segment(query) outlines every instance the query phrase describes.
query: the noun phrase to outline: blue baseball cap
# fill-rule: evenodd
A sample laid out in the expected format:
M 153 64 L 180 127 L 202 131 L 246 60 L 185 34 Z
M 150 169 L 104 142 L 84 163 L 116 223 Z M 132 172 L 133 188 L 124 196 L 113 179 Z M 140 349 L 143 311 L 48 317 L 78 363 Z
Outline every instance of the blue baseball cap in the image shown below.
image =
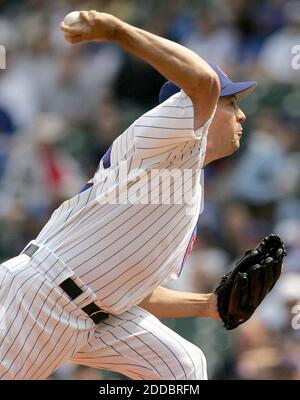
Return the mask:
M 217 74 L 219 78 L 221 87 L 220 96 L 221 97 L 233 95 L 236 95 L 237 99 L 243 97 L 251 93 L 255 88 L 257 84 L 257 81 L 239 82 L 233 82 L 223 70 L 218 66 L 214 64 L 209 64 L 211 67 Z M 162 87 L 159 94 L 159 103 L 166 101 L 170 97 L 181 90 L 175 83 L 171 81 L 167 81 Z

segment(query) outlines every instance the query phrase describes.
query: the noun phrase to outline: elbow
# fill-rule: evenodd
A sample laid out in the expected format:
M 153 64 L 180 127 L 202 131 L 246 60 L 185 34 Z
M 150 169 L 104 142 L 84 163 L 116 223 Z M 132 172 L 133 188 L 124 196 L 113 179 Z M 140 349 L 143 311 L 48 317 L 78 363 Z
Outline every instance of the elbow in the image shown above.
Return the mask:
M 210 86 L 213 93 L 218 98 L 219 98 L 221 90 L 221 86 L 219 78 L 217 74 L 213 71 L 210 78 Z
M 210 70 L 202 71 L 196 74 L 196 76 L 194 77 L 192 86 L 189 91 L 190 98 L 196 98 L 200 95 L 204 95 L 210 98 L 215 98 L 216 100 L 219 98 L 221 89 L 219 78 L 215 71 L 210 68 Z
M 219 78 L 215 71 L 211 70 L 204 75 L 206 76 L 200 76 L 198 80 L 198 91 L 201 90 L 201 91 L 205 90 L 208 96 L 217 98 L 218 99 L 220 95 L 221 87 Z

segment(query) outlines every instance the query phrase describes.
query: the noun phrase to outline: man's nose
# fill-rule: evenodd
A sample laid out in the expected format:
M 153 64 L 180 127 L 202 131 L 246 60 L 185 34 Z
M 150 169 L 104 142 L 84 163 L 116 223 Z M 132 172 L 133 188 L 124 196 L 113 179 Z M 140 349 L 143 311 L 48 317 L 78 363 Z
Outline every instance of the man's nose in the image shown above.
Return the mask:
M 238 110 L 237 117 L 237 122 L 240 122 L 241 123 L 245 121 L 246 120 L 246 116 L 243 111 L 239 108 Z

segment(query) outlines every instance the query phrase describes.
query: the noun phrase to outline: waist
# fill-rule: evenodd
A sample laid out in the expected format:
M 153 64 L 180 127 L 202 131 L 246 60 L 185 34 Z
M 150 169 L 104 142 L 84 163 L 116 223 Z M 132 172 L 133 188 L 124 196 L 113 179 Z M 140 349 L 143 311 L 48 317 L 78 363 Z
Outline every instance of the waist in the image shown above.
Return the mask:
M 109 314 L 104 311 L 97 303 L 97 297 L 89 287 L 84 284 L 66 264 L 58 256 L 45 246 L 40 244 L 35 241 L 31 241 L 20 254 L 19 256 L 28 257 L 32 266 L 38 270 L 52 285 L 59 286 L 69 297 L 75 304 L 79 307 L 97 324 L 108 318 Z

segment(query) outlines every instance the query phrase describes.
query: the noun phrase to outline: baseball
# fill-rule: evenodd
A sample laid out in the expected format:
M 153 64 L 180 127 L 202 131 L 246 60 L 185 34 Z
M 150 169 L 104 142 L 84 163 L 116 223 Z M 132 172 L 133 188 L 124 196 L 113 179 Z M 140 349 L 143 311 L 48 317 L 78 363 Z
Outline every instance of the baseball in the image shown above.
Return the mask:
M 75 27 L 82 28 L 85 26 L 85 23 L 81 20 L 79 11 L 75 11 L 71 12 L 65 16 L 64 21 L 65 24 L 71 27 Z

